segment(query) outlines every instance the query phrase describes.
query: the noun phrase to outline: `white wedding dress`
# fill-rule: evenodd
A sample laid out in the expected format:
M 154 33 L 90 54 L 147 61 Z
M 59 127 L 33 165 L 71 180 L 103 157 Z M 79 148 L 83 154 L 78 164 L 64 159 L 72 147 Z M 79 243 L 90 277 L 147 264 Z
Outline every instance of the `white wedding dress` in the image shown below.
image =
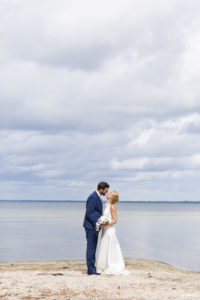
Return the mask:
M 113 224 L 113 225 L 102 228 L 102 232 L 100 244 L 99 248 L 99 252 L 96 264 L 96 271 L 101 273 L 102 274 L 125 275 L 129 275 L 130 273 L 126 268 L 125 270 L 125 265 L 122 254 L 120 246 L 118 239 L 116 235 L 116 231 L 115 224 Z M 110 222 L 113 221 L 110 209 L 110 205 L 112 205 L 107 200 L 103 213 L 103 215 L 107 216 Z

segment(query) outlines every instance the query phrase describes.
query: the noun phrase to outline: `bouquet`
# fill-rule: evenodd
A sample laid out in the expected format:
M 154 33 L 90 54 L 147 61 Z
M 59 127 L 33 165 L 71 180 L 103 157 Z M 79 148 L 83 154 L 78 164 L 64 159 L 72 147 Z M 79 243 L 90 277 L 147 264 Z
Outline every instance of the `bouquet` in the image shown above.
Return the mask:
M 98 220 L 96 223 L 96 232 L 98 233 L 100 229 L 100 225 L 105 224 L 109 224 L 109 220 L 106 216 L 102 215 Z

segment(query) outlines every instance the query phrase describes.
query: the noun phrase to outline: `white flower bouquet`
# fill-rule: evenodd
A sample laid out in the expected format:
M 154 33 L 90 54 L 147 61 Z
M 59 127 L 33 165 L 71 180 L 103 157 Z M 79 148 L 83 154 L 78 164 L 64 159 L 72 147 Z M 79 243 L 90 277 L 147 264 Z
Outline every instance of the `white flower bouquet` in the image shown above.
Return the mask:
M 109 224 L 109 220 L 106 216 L 102 215 L 98 220 L 96 223 L 96 232 L 99 232 L 100 228 L 100 225 L 105 224 L 103 225 L 108 224 Z

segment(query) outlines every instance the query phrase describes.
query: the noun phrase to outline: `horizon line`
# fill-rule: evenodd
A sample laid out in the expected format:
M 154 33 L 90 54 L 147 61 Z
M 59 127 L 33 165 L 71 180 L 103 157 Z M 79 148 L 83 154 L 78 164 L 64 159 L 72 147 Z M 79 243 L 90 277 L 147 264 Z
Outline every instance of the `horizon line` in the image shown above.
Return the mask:
M 194 201 L 196 200 L 177 200 L 173 201 L 163 200 L 154 200 L 156 201 L 150 200 L 122 200 L 118 202 L 121 203 L 119 202 L 132 203 L 200 203 L 200 200 Z M 87 201 L 88 200 L 5 200 L 1 199 L 0 202 L 83 202 L 83 203 Z M 106 200 L 103 200 L 103 202 L 106 202 Z

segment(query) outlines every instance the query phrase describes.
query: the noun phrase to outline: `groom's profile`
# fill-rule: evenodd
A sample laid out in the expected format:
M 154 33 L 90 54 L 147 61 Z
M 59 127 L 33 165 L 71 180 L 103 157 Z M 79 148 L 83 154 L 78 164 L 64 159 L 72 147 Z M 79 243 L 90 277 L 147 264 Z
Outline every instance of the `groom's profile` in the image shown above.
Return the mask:
M 95 255 L 97 244 L 98 239 L 98 235 L 96 233 L 96 228 L 95 228 L 97 220 L 100 218 L 103 212 L 103 206 L 102 201 L 100 196 L 103 195 L 105 196 L 108 191 L 109 187 L 109 183 L 101 181 L 97 186 L 97 190 L 92 193 L 87 199 L 86 204 L 86 210 L 83 225 L 85 228 L 87 243 L 86 255 L 87 265 L 87 274 L 89 275 L 93 274 L 98 275 L 102 274 L 97 272 L 96 273 L 95 260 Z

